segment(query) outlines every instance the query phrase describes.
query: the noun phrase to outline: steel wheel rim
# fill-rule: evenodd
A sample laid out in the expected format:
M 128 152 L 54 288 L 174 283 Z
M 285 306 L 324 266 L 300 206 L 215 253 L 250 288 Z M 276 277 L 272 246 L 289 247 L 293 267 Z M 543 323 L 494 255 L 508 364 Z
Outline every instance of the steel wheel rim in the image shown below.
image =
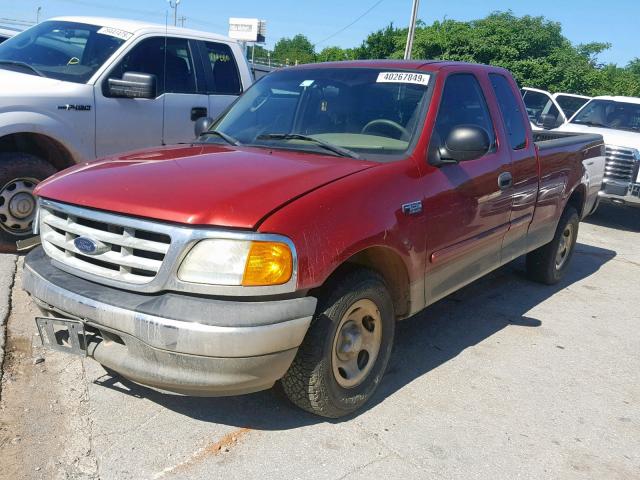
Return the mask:
M 564 266 L 570 253 L 573 242 L 574 233 L 574 229 L 572 224 L 568 224 L 565 228 L 560 238 L 560 241 L 557 252 L 555 262 L 556 269 L 559 270 Z
M 0 226 L 5 231 L 16 234 L 23 234 L 31 231 L 37 203 L 33 192 L 39 180 L 31 178 L 18 178 L 12 180 L 4 185 L 0 191 Z
M 353 388 L 359 385 L 366 379 L 376 362 L 380 350 L 382 338 L 382 320 L 381 315 L 375 303 L 368 299 L 362 299 L 351 305 L 339 323 L 332 345 L 332 367 L 335 380 L 342 388 Z

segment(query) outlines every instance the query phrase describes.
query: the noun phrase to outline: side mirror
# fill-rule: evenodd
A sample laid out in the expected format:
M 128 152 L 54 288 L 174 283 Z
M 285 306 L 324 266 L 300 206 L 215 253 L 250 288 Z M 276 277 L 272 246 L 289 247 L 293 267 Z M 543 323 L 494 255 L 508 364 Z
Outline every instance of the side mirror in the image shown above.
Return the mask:
M 540 117 L 540 121 L 539 121 L 541 125 L 544 129 L 552 129 L 556 127 L 558 122 L 558 119 L 555 115 L 551 114 L 542 114 Z
M 108 78 L 108 92 L 110 96 L 120 98 L 139 98 L 152 99 L 156 98 L 156 90 L 157 80 L 155 75 L 135 72 L 126 72 L 121 79 Z
M 194 132 L 196 138 L 201 137 L 202 133 L 210 129 L 214 122 L 213 118 L 207 117 L 202 117 L 197 119 L 194 126 Z
M 443 145 L 438 149 L 436 157 L 438 157 L 436 161 L 431 163 L 436 166 L 472 160 L 479 158 L 488 153 L 491 148 L 491 141 L 488 132 L 483 128 L 471 125 L 461 125 L 453 128 L 448 135 Z

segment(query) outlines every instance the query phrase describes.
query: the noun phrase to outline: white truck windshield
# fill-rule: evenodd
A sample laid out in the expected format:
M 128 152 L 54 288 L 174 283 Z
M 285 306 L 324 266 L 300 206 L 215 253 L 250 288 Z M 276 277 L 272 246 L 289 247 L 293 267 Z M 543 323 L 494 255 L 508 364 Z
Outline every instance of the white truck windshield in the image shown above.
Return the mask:
M 131 35 L 130 33 L 94 25 L 60 21 L 47 21 L 33 27 L 0 44 L 0 68 L 9 69 L 35 75 L 78 83 L 86 83 L 98 69 L 124 42 Z
M 640 104 L 596 99 L 588 103 L 575 117 L 570 123 L 592 126 L 596 127 L 632 131 L 636 132 L 640 131 Z

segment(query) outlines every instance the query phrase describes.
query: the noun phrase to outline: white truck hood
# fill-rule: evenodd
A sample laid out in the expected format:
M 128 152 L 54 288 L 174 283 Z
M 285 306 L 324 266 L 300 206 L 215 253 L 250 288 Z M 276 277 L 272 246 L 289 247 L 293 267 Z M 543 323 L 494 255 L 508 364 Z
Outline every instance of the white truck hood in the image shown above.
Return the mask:
M 603 136 L 605 144 L 620 147 L 634 148 L 640 151 L 640 132 L 632 132 L 628 131 L 594 127 L 572 123 L 565 123 L 556 129 L 556 131 L 583 133 L 601 134 Z
M 80 97 L 84 97 L 84 103 L 93 103 L 92 87 L 89 85 L 63 81 L 39 76 L 34 74 L 23 73 L 3 68 L 0 68 L 0 109 L 5 110 L 18 102 L 24 104 L 25 99 L 33 99 L 33 105 L 38 104 L 42 105 L 41 99 L 46 98 L 52 98 L 69 99 L 61 104 L 72 103 L 76 103 Z

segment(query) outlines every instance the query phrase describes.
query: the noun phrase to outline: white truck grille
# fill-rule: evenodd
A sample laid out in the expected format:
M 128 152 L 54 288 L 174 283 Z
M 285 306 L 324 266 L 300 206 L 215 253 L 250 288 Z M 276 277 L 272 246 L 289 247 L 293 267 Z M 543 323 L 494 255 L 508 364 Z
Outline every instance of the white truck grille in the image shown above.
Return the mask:
M 638 162 L 636 159 L 635 151 L 632 149 L 613 146 L 606 146 L 606 150 L 605 179 L 627 182 L 634 182 Z
M 83 209 L 81 215 L 72 215 L 47 203 L 40 208 L 40 233 L 43 246 L 47 254 L 55 260 L 70 267 L 101 277 L 133 284 L 143 284 L 152 281 L 160 270 L 171 243 L 169 235 L 96 220 L 92 215 L 92 211 Z M 89 238 L 101 247 L 97 254 L 88 254 L 78 249 L 74 241 L 79 237 Z

